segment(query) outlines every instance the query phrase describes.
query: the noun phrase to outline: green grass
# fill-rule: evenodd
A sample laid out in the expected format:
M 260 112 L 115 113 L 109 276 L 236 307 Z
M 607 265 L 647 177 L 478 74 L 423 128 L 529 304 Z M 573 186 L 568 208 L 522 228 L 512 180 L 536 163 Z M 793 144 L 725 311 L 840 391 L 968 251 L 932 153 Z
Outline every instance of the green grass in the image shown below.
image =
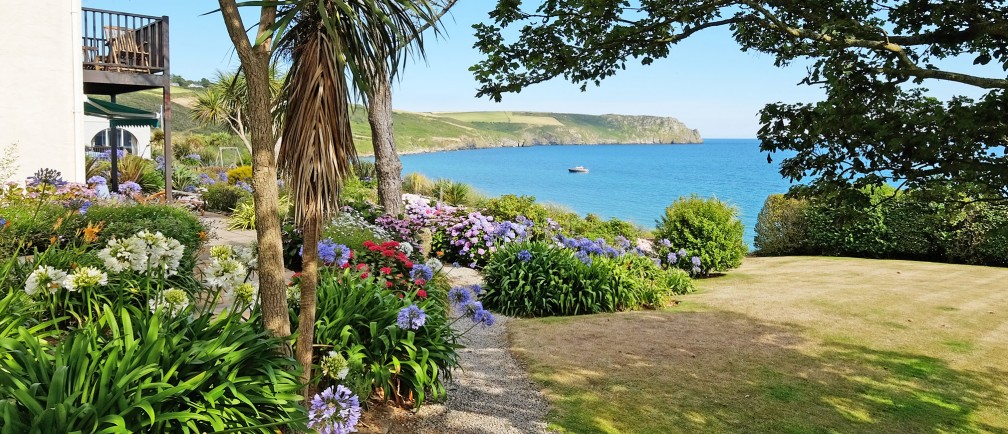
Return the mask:
M 572 433 L 691 433 L 695 432 L 840 433 L 1008 432 L 1008 320 L 1002 313 L 1008 310 L 1008 297 L 1001 283 L 1008 279 L 1007 269 L 898 261 L 788 257 L 784 258 L 748 258 L 741 268 L 725 276 L 701 281 L 699 293 L 683 296 L 681 304 L 663 311 L 619 313 L 559 319 L 518 321 L 510 331 L 513 351 L 528 364 L 533 379 L 540 383 L 553 406 L 547 421 L 556 431 Z

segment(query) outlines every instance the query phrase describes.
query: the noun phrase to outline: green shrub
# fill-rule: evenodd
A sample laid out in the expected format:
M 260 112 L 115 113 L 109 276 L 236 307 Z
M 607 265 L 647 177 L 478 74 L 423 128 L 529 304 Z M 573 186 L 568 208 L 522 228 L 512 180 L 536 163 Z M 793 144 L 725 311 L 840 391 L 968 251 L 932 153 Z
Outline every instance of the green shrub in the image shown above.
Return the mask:
M 127 155 L 118 161 L 119 184 L 127 182 L 135 182 L 140 185 L 144 192 L 150 193 L 159 191 L 164 189 L 164 179 L 162 174 L 157 170 L 154 161 L 145 159 L 134 155 Z
M 377 171 L 375 162 L 371 161 L 358 161 L 354 166 L 354 171 L 358 180 L 365 181 L 372 181 L 377 179 Z
M 233 185 L 239 182 L 251 183 L 253 171 L 251 166 L 244 165 L 246 166 L 240 166 L 227 171 L 228 183 Z
M 962 220 L 958 222 L 948 249 L 948 257 L 955 261 L 973 264 L 1008 266 L 1008 206 L 1000 206 L 985 202 L 977 202 L 967 205 L 963 210 Z
M 458 366 L 457 343 L 456 332 L 451 328 L 446 305 L 446 295 L 434 285 L 427 285 L 428 297 L 409 294 L 402 298 L 379 283 L 374 275 L 364 279 L 354 270 L 327 269 L 321 274 L 318 291 L 315 337 L 319 358 L 330 351 L 336 351 L 360 369 L 365 382 L 381 392 L 383 397 L 401 404 L 413 404 L 418 407 L 428 400 L 445 398 L 445 383 L 450 380 L 451 369 Z M 426 323 L 416 331 L 400 329 L 396 323 L 399 310 L 416 303 L 426 313 Z M 296 324 L 296 309 L 292 309 L 292 324 Z M 367 400 L 363 394 L 361 400 Z
M 228 219 L 228 230 L 255 230 L 256 224 L 255 203 L 251 196 L 249 196 L 241 199 Z M 279 216 L 282 222 L 286 218 L 292 205 L 290 197 L 286 195 L 279 196 L 278 205 Z
M 681 197 L 666 208 L 665 214 L 658 222 L 655 234 L 656 239 L 668 239 L 673 245 L 696 253 L 701 259 L 705 273 L 726 271 L 738 267 L 747 252 L 747 248 L 743 241 L 744 231 L 743 226 L 738 217 L 738 209 L 715 198 L 705 199 L 694 196 L 688 197 Z
M 789 255 L 802 254 L 810 250 L 806 245 L 808 234 L 807 221 L 804 215 L 809 201 L 802 199 L 789 198 L 779 194 L 773 194 L 767 198 L 757 218 L 754 245 L 760 255 Z
M 35 249 L 44 251 L 55 241 L 57 245 L 67 245 L 81 238 L 87 228 L 101 226 L 89 248 L 101 248 L 112 238 L 125 239 L 144 229 L 162 233 L 181 242 L 186 249 L 182 265 L 190 270 L 195 263 L 195 254 L 203 243 L 206 229 L 200 220 L 189 210 L 171 205 L 103 202 L 90 207 L 85 214 L 65 210 L 60 204 L 42 203 L 37 216 L 33 217 L 37 204 L 29 203 L 14 203 L 0 206 L 0 212 L 10 223 L 0 240 L 0 255 L 12 255 L 19 247 L 22 252 L 28 253 Z
M 646 257 L 629 254 L 617 257 L 591 256 L 590 264 L 586 264 L 575 255 L 574 251 L 545 242 L 527 242 L 507 244 L 493 255 L 484 270 L 486 289 L 480 298 L 485 307 L 508 315 L 531 317 L 558 315 L 574 315 L 664 306 L 672 295 L 693 291 L 692 282 L 686 273 L 678 269 L 665 270 Z
M 231 213 L 241 200 L 252 197 L 250 193 L 239 187 L 218 183 L 208 187 L 206 192 L 202 195 L 207 209 L 227 213 Z

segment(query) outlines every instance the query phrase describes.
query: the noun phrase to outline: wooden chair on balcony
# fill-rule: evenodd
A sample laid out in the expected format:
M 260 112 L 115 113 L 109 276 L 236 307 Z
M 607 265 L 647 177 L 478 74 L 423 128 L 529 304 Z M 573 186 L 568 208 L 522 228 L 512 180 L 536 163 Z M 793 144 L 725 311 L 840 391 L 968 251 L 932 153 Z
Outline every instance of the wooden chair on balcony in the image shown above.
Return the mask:
M 133 72 L 150 72 L 150 54 L 146 49 L 138 44 L 136 34 L 134 30 L 127 28 L 111 26 L 105 26 L 106 43 L 109 49 L 107 60 L 109 70 Z

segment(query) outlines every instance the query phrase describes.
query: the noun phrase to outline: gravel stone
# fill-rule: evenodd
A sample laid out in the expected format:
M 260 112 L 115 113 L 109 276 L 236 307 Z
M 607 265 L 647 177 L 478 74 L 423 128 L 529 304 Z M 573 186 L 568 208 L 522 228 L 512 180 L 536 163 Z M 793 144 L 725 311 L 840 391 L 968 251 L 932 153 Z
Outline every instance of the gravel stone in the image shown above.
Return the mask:
M 447 385 L 448 396 L 445 402 L 425 404 L 416 414 L 397 419 L 390 428 L 391 433 L 458 433 L 463 434 L 548 433 L 545 418 L 549 405 L 538 386 L 530 380 L 527 374 L 510 352 L 506 329 L 514 319 L 495 314 L 496 322 L 492 327 L 475 327 L 462 338 L 463 349 L 459 351 L 461 369 L 454 371 L 452 381 Z M 467 285 L 483 282 L 478 273 L 468 268 L 445 267 L 445 272 L 455 285 Z M 454 326 L 461 331 L 468 329 L 472 323 L 460 320 Z

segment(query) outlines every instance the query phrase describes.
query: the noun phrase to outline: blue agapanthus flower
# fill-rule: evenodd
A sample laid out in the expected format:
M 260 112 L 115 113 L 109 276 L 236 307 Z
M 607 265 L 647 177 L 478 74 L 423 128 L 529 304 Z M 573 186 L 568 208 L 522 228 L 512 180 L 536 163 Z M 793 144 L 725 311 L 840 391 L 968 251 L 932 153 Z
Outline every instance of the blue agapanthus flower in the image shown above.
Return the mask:
M 325 238 L 318 243 L 318 258 L 323 264 L 329 266 L 333 265 L 341 267 L 349 261 L 350 257 L 350 249 L 344 245 L 336 243 L 331 238 Z M 298 253 L 303 256 L 303 245 Z
M 0 229 L 2 229 L 6 226 L 7 222 L 6 218 L 0 217 Z
M 698 267 L 701 265 L 701 261 L 700 257 L 696 256 L 693 256 L 691 259 L 691 264 L 692 262 L 693 266 Z
M 472 321 L 485 327 L 491 326 L 495 323 L 495 319 L 494 315 L 490 312 L 484 309 L 480 309 L 474 313 L 472 317 Z
M 310 402 L 308 427 L 316 431 L 320 434 L 344 434 L 354 432 L 361 415 L 361 408 L 359 402 L 359 398 L 343 385 L 338 385 L 335 389 L 331 386 L 313 397 Z
M 142 190 L 141 186 L 137 183 L 132 181 L 128 181 L 119 185 L 119 194 L 129 194 L 140 193 Z
M 102 176 L 96 175 L 87 179 L 87 183 L 90 184 L 104 185 L 107 184 L 107 179 Z
M 253 187 L 249 184 L 245 182 L 241 181 L 239 181 L 234 185 L 246 191 L 247 192 L 252 193 L 253 191 Z
M 667 263 L 670 264 L 676 264 L 678 261 L 678 256 L 673 252 L 669 252 L 667 256 Z
M 419 277 L 426 281 L 430 281 L 433 277 L 433 270 L 428 266 L 424 264 L 414 264 L 410 272 L 410 278 L 415 280 Z
M 34 175 L 27 178 L 27 185 L 31 187 L 36 187 L 40 185 L 50 185 L 56 188 L 63 187 L 66 183 L 61 176 L 61 172 L 53 169 L 45 168 L 41 168 L 34 173 Z
M 402 329 L 407 330 L 417 330 L 424 325 L 426 318 L 425 312 L 415 304 L 413 304 L 400 310 L 397 316 L 397 326 Z
M 467 288 L 463 287 L 455 287 L 450 290 L 448 294 L 450 304 L 457 305 L 461 306 L 467 304 L 471 299 L 471 293 Z
M 205 186 L 214 185 L 216 182 L 209 174 L 203 173 L 199 175 L 199 181 L 198 181 L 200 184 Z
M 532 256 L 528 249 L 527 251 L 527 249 L 521 251 L 517 253 L 517 258 L 523 262 L 527 262 L 532 259 L 531 258 Z

